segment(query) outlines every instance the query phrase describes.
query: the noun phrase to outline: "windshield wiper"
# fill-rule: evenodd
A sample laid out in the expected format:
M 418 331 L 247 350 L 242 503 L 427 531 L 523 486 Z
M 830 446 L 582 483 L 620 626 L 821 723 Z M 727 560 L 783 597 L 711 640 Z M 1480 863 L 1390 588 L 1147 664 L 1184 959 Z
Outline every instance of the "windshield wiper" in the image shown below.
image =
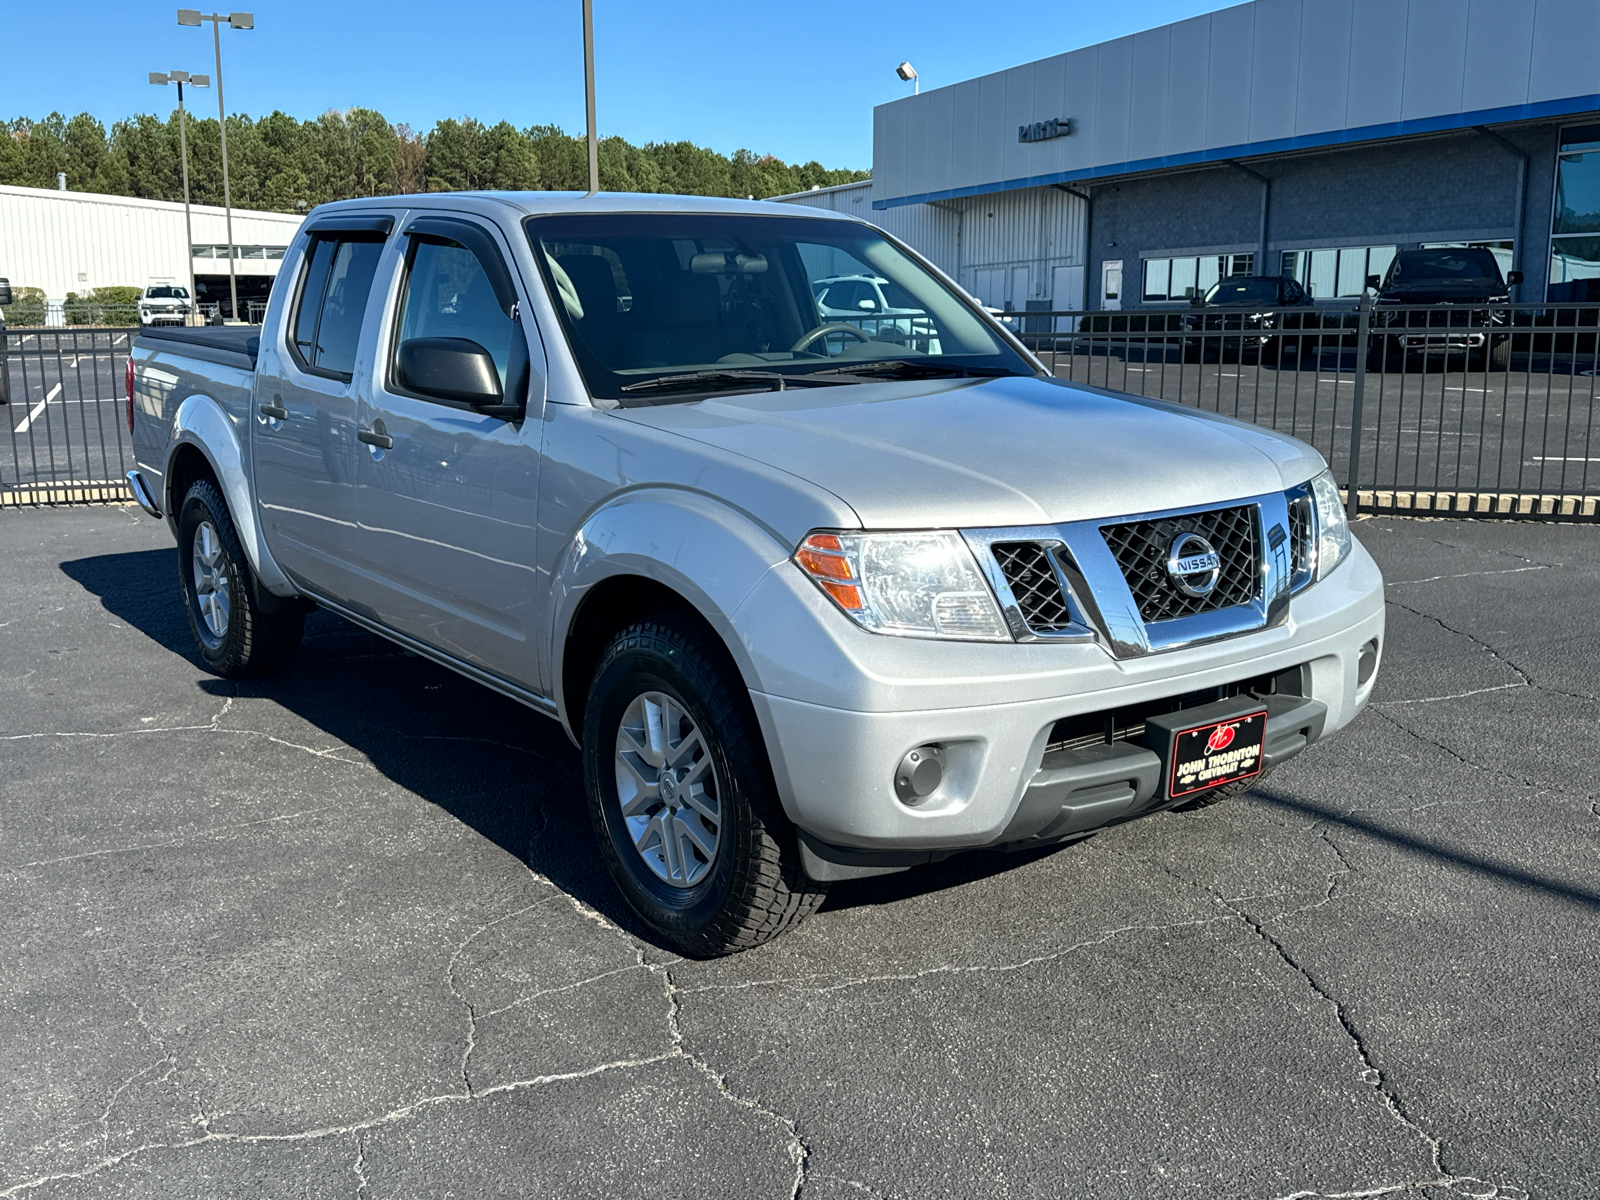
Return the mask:
M 877 360 L 807 372 L 804 377 L 849 375 L 862 376 L 897 376 L 903 378 L 932 377 L 999 377 L 1017 374 L 1007 368 L 957 365 L 919 360 Z
M 690 387 L 696 390 L 723 390 L 755 384 L 773 385 L 770 390 L 783 390 L 797 379 L 795 375 L 772 371 L 728 369 L 717 369 L 666 375 L 625 385 L 619 389 L 621 393 L 630 394 Z

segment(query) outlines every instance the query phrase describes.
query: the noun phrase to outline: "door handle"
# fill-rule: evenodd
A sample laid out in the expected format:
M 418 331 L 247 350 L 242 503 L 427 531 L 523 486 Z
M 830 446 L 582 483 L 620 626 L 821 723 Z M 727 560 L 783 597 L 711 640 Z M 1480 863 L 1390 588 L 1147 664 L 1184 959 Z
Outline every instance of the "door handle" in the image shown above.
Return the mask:
M 393 438 L 382 431 L 382 426 L 378 426 L 371 430 L 358 430 L 356 436 L 358 441 L 385 450 L 392 448 L 393 444 Z
M 260 403 L 257 411 L 264 417 L 280 421 L 288 419 L 289 413 L 286 408 L 278 404 Z

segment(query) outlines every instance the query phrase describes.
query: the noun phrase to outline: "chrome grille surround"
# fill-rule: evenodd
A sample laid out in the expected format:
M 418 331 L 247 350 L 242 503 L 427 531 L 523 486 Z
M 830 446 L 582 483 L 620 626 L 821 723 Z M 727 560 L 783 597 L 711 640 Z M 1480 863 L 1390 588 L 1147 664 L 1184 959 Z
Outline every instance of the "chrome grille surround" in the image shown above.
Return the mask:
M 1287 614 L 1293 568 L 1288 493 L 1274 493 L 1185 508 L 1069 522 L 1057 525 L 961 531 L 996 594 L 1012 634 L 1020 642 L 1095 642 L 1117 658 L 1133 658 L 1256 631 L 1281 623 Z M 1224 510 L 1246 510 L 1250 517 L 1254 587 L 1229 594 L 1236 603 L 1148 621 L 1103 530 L 1145 522 L 1180 522 Z M 1054 571 L 1057 590 L 1052 591 L 1043 571 L 1046 564 Z M 1066 611 L 1065 623 L 1055 614 L 1062 605 Z
M 1312 582 L 1315 576 L 1316 558 L 1315 519 L 1309 485 L 1301 485 L 1286 492 L 1289 520 L 1291 575 L 1291 592 L 1297 592 Z

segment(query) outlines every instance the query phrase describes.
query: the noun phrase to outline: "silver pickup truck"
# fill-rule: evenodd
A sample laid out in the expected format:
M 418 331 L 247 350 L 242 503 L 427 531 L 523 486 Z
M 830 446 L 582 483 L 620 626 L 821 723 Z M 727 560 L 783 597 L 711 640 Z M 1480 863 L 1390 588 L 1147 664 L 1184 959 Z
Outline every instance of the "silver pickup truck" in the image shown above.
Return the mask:
M 766 941 L 817 908 L 829 882 L 905 869 L 975 847 L 1033 848 L 1068 842 L 1117 822 L 1232 796 L 1359 713 L 1372 688 L 1385 629 L 1381 573 L 1348 529 L 1333 478 L 1312 448 L 1250 424 L 1054 380 L 1013 334 L 916 253 L 863 221 L 789 207 L 692 198 L 450 193 L 343 202 L 314 210 L 289 249 L 261 328 L 151 330 L 137 338 L 127 372 L 137 500 L 178 538 L 179 582 L 200 659 L 222 676 L 283 669 L 296 652 L 309 606 L 323 607 L 559 720 L 582 753 L 587 801 L 601 851 L 625 897 L 666 942 L 691 955 L 723 954 Z M 887 280 L 913 321 L 819 313 L 815 281 L 846 276 Z

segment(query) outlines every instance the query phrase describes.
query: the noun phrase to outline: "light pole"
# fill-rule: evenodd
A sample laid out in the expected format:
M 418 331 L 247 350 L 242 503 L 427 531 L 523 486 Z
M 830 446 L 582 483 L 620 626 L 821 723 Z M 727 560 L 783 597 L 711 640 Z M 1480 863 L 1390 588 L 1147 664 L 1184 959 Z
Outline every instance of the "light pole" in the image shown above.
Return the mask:
M 907 61 L 900 64 L 896 67 L 896 72 L 900 79 L 914 83 L 914 95 L 920 94 L 920 78 L 914 67 Z
M 220 26 L 225 20 L 232 29 L 245 30 L 253 29 L 253 14 L 241 12 L 226 14 L 203 14 L 197 10 L 177 10 L 179 26 L 199 27 L 205 21 L 210 21 L 214 28 L 214 44 L 219 115 L 219 128 L 224 190 L 226 227 L 228 244 L 231 306 L 233 319 L 239 320 L 235 261 L 231 225 L 231 200 L 226 147 L 226 123 L 223 96 L 220 50 Z
M 582 0 L 585 66 L 589 196 L 597 195 L 599 188 L 595 96 L 592 0 Z
M 189 181 L 186 144 L 186 117 L 183 99 L 183 89 L 185 82 L 196 88 L 209 87 L 209 78 L 204 75 L 193 75 L 180 70 L 163 73 L 149 72 L 149 82 L 153 85 L 163 86 L 174 82 L 178 89 L 178 108 L 180 119 L 180 154 L 185 214 L 186 240 L 185 258 L 188 264 L 190 315 L 184 323 L 191 324 L 193 315 L 198 312 L 198 297 L 193 268 L 193 247 Z

